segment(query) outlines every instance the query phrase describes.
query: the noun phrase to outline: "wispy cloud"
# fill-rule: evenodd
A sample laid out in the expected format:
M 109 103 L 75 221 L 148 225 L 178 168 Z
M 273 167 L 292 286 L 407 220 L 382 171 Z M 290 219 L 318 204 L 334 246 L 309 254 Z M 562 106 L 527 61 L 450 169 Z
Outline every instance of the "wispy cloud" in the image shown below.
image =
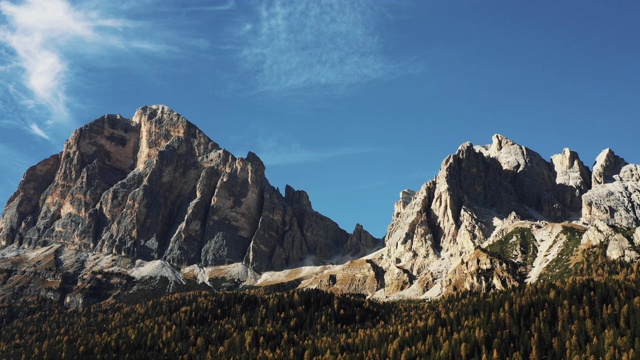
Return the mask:
M 32 123 L 30 123 L 28 128 L 32 133 L 45 139 L 50 140 L 50 136 L 45 133 L 40 127 L 38 124 Z
M 369 153 L 374 150 L 365 148 L 347 147 L 328 149 L 315 149 L 307 148 L 292 140 L 283 135 L 272 134 L 267 136 L 262 135 L 258 138 L 255 151 L 267 166 L 291 165 L 298 164 L 319 162 L 334 158 Z
M 0 30 L 0 40 L 15 51 L 15 65 L 20 67 L 24 72 L 22 81 L 33 94 L 36 101 L 48 107 L 54 112 L 61 115 L 57 119 L 65 119 L 67 115 L 65 88 L 65 82 L 68 71 L 68 64 L 65 55 L 74 47 L 89 43 L 110 43 L 100 32 L 105 29 L 112 29 L 122 27 L 123 23 L 117 20 L 102 17 L 98 12 L 80 9 L 73 6 L 66 0 L 28 0 L 18 4 L 5 1 L 0 3 L 0 11 L 7 22 Z
M 233 9 L 237 6 L 234 0 L 230 0 L 225 3 L 226 4 L 220 5 L 213 5 L 190 8 L 189 9 L 195 10 L 216 11 L 224 11 Z
M 272 0 L 259 3 L 256 13 L 256 18 L 244 24 L 239 31 L 240 45 L 239 57 L 242 67 L 256 82 L 257 91 L 284 94 L 295 90 L 322 89 L 338 92 L 342 92 L 352 86 L 387 76 L 393 67 L 382 54 L 382 46 L 376 23 L 378 13 L 374 1 L 360 0 L 343 1 L 339 0 Z
M 51 140 L 51 137 L 36 123 L 31 120 L 26 120 L 27 118 L 40 119 L 49 119 L 49 115 L 42 113 L 41 107 L 34 105 L 33 100 L 9 81 L 5 80 L 0 80 L 0 109 L 2 109 L 2 116 L 0 119 L 0 127 L 8 130 L 15 129 L 21 129 L 27 132 L 35 135 L 46 140 Z M 28 117 L 25 112 L 29 113 Z
M 42 138 L 49 138 L 52 128 L 63 126 L 69 127 L 75 124 L 70 124 L 75 100 L 69 95 L 77 65 L 87 59 L 98 60 L 113 53 L 152 52 L 166 51 L 168 46 L 157 40 L 162 34 L 162 30 L 144 31 L 145 22 L 129 18 L 127 11 L 137 15 L 132 6 L 125 3 L 90 0 L 79 2 L 67 0 L 26 0 L 22 1 L 0 1 L 0 58 L 5 65 L 0 69 L 0 74 L 4 79 L 4 85 L 20 91 L 13 91 L 13 99 L 31 114 L 29 123 L 22 122 L 21 126 L 30 133 Z M 89 60 L 94 66 L 97 62 Z

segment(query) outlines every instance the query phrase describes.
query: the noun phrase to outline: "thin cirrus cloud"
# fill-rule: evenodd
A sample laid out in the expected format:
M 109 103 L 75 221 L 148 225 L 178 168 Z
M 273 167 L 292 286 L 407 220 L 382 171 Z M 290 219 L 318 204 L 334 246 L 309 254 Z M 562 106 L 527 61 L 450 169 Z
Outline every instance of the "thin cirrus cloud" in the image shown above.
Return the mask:
M 48 130 L 57 125 L 70 125 L 70 110 L 75 100 L 68 95 L 77 59 L 99 58 L 114 51 L 130 52 L 138 50 L 142 51 L 167 50 L 163 45 L 124 37 L 137 32 L 121 30 L 140 30 L 140 23 L 116 14 L 123 9 L 115 2 L 86 1 L 74 3 L 68 0 L 26 0 L 24 1 L 0 1 L 0 56 L 5 64 L 0 70 L 4 79 L 3 86 L 12 88 L 11 96 L 5 97 L 5 101 L 12 101 L 30 112 L 31 122 L 17 121 L 25 131 L 42 138 L 49 139 Z
M 30 132 L 38 136 L 48 140 L 50 139 L 49 135 L 42 129 L 41 129 L 39 125 L 35 123 L 30 123 L 32 124 L 29 124 L 28 128 Z
M 252 21 L 245 23 L 239 33 L 239 58 L 242 69 L 254 79 L 257 92 L 267 92 L 277 94 L 284 94 L 303 89 L 323 89 L 335 92 L 342 92 L 355 85 L 386 77 L 393 69 L 393 65 L 382 54 L 382 45 L 376 26 L 377 10 L 374 2 L 365 0 L 351 0 L 347 1 L 329 0 L 324 1 L 310 0 L 291 1 L 285 0 L 274 0 L 260 3 L 256 11 L 256 16 Z
M 7 23 L 0 29 L 0 41 L 15 51 L 14 65 L 23 70 L 22 82 L 32 93 L 35 101 L 62 115 L 59 119 L 64 119 L 67 114 L 66 99 L 64 87 L 69 67 L 66 55 L 78 46 L 105 41 L 104 36 L 99 34 L 102 29 L 116 28 L 122 26 L 121 22 L 107 18 L 102 18 L 98 12 L 83 10 L 72 6 L 67 0 L 28 0 L 18 4 L 4 1 L 0 3 L 0 11 Z
M 342 148 L 331 150 L 312 150 L 303 148 L 298 144 L 293 143 L 280 148 L 263 149 L 259 155 L 266 165 L 271 166 L 290 165 L 319 162 L 333 158 L 367 153 L 372 151 L 370 149 L 352 148 Z
M 257 150 L 257 154 L 267 166 L 272 166 L 291 165 L 320 162 L 334 158 L 368 153 L 374 150 L 371 149 L 352 147 L 347 147 L 327 149 L 311 149 L 303 147 L 298 143 L 281 134 L 276 134 L 266 135 L 262 134 L 258 138 L 256 145 Z

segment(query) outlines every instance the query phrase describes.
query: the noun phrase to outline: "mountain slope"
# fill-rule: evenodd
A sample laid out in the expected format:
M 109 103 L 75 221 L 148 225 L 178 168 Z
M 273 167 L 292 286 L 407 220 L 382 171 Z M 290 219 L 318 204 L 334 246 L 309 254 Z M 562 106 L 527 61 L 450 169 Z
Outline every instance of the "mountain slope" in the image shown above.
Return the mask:
M 431 298 L 460 292 L 501 290 L 520 284 L 573 277 L 595 248 L 604 248 L 607 259 L 635 263 L 640 256 L 640 169 L 606 148 L 597 158 L 592 171 L 568 148 L 546 161 L 539 154 L 500 135 L 493 135 L 492 144 L 481 146 L 465 143 L 443 161 L 439 174 L 416 191 L 402 190 L 383 244 L 358 225 L 350 235 L 334 222 L 313 210 L 307 193 L 286 186 L 284 194 L 269 184 L 262 161 L 253 152 L 240 159 L 227 152 L 179 114 L 160 104 L 139 109 L 130 121 L 118 115 L 106 115 L 73 132 L 63 151 L 30 168 L 8 203 L 0 221 L 0 294 L 5 300 L 22 296 L 45 296 L 75 307 L 110 298 L 137 299 L 196 288 L 232 289 L 262 287 L 277 289 L 316 288 L 339 293 L 359 293 L 380 299 Z
M 400 296 L 438 295 L 461 288 L 468 290 L 485 290 L 502 288 L 525 281 L 536 281 L 549 264 L 563 251 L 572 257 L 577 249 L 573 237 L 578 239 L 595 222 L 601 221 L 603 226 L 618 225 L 634 228 L 640 224 L 639 211 L 638 166 L 628 164 L 607 149 L 597 159 L 593 176 L 574 151 L 566 149 L 548 162 L 535 152 L 500 135 L 494 135 L 492 145 L 474 146 L 470 143 L 463 144 L 455 154 L 446 158 L 436 178 L 426 183 L 419 192 L 406 191 L 402 193 L 386 238 L 386 252 L 378 261 L 387 271 L 385 297 L 404 291 Z M 625 238 L 626 244 L 634 241 L 630 238 Z
M 264 165 L 255 154 L 249 153 L 246 158 L 237 158 L 211 140 L 194 125 L 166 106 L 156 105 L 140 108 L 131 120 L 115 115 L 107 115 L 84 126 L 73 133 L 61 153 L 39 163 L 27 171 L 18 189 L 8 202 L 0 222 L 0 244 L 3 248 L 36 249 L 54 245 L 58 254 L 77 258 L 80 263 L 89 253 L 121 257 L 126 260 L 163 261 L 179 268 L 195 265 L 207 267 L 238 263 L 255 272 L 285 269 L 310 260 L 322 265 L 335 258 L 363 255 L 380 243 L 358 225 L 352 236 L 340 228 L 335 222 L 313 210 L 307 194 L 287 186 L 284 196 L 269 183 L 264 174 Z M 56 255 L 56 272 L 78 274 L 76 269 L 71 269 Z

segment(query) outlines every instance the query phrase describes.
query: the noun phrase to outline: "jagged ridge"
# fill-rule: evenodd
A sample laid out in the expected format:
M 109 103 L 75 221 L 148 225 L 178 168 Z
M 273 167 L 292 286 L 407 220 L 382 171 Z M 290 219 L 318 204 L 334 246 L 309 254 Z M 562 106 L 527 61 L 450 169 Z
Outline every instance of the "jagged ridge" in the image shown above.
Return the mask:
M 264 174 L 265 167 L 256 154 L 249 153 L 246 158 L 237 158 L 210 139 L 194 125 L 166 106 L 157 105 L 140 108 L 131 120 L 118 115 L 106 115 L 76 130 L 65 144 L 63 152 L 41 162 L 27 171 L 18 189 L 6 206 L 0 225 L 0 241 L 3 246 L 34 248 L 54 244 L 64 244 L 67 248 L 109 254 L 116 254 L 149 261 L 161 259 L 180 267 L 194 264 L 209 266 L 241 262 L 256 271 L 279 270 L 302 262 L 312 256 L 322 263 L 344 253 L 357 255 L 376 245 L 376 240 L 358 226 L 353 238 L 331 220 L 313 210 L 307 194 L 287 186 L 284 196 L 268 182 Z
M 387 268 L 386 283 L 395 285 L 387 288 L 386 296 L 405 290 L 410 294 L 421 294 L 439 284 L 436 293 L 446 292 L 452 283 L 451 277 L 465 272 L 465 277 L 477 270 L 477 266 L 460 271 L 458 263 L 486 263 L 491 253 L 476 251 L 505 236 L 515 225 L 526 229 L 539 228 L 534 246 L 542 248 L 537 265 L 548 264 L 542 260 L 544 256 L 554 256 L 547 253 L 549 241 L 562 237 L 554 251 L 558 251 L 565 239 L 554 224 L 572 222 L 586 226 L 596 221 L 603 221 L 608 224 L 636 227 L 640 224 L 637 208 L 640 203 L 638 183 L 639 166 L 630 165 L 607 148 L 596 160 L 593 174 L 580 160 L 578 154 L 568 149 L 546 161 L 538 154 L 500 135 L 494 135 L 492 145 L 474 146 L 470 143 L 463 144 L 455 154 L 446 158 L 436 178 L 428 182 L 417 193 L 406 189 L 400 194 L 401 198 L 396 204 L 394 216 L 386 237 L 386 254 L 379 260 Z M 495 279 L 494 288 L 501 288 L 512 281 Z M 502 265 L 483 266 L 497 271 Z M 537 267 L 534 280 L 541 270 Z M 467 288 L 477 287 L 468 283 Z
M 383 299 L 410 297 L 431 298 L 458 291 L 492 291 L 523 283 L 570 276 L 572 264 L 584 261 L 582 254 L 593 246 L 605 246 L 608 258 L 633 262 L 640 258 L 640 166 L 629 164 L 608 148 L 598 156 L 591 172 L 574 152 L 568 149 L 546 161 L 539 154 L 497 134 L 490 145 L 476 146 L 467 142 L 444 160 L 438 174 L 418 191 L 402 190 L 385 238 L 385 248 L 369 254 L 381 244 L 358 225 L 350 236 L 331 220 L 313 210 L 307 194 L 287 186 L 284 195 L 268 183 L 261 160 L 253 153 L 238 159 L 205 136 L 197 127 L 163 105 L 140 108 L 130 121 L 117 115 L 107 115 L 75 131 L 62 152 L 28 169 L 18 189 L 8 203 L 0 223 L 0 273 L 6 295 L 30 280 L 37 289 L 45 278 L 57 280 L 56 290 L 38 294 L 66 300 L 67 305 L 76 306 L 106 298 L 98 294 L 139 293 L 132 280 L 165 291 L 178 291 L 193 282 L 213 287 L 274 286 L 279 288 L 312 287 L 337 292 L 356 292 Z

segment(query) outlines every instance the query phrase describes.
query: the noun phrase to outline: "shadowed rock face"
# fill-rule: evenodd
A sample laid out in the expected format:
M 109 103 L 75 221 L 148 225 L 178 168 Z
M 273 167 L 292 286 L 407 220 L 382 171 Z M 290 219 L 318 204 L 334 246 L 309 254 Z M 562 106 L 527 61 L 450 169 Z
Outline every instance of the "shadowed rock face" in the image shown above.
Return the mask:
M 220 147 L 181 115 L 162 105 L 140 108 L 131 120 L 115 115 L 106 115 L 76 130 L 65 144 L 63 152 L 39 163 L 27 171 L 18 189 L 8 202 L 0 222 L 0 240 L 2 247 L 10 245 L 26 248 L 42 247 L 51 244 L 64 244 L 66 248 L 122 255 L 136 259 L 150 260 L 161 259 L 177 266 L 196 264 L 207 266 L 243 262 L 257 271 L 278 270 L 297 264 L 312 256 L 324 262 L 340 254 L 351 237 L 335 223 L 313 210 L 307 194 L 287 186 L 285 196 L 271 186 L 265 176 L 265 167 L 257 156 L 250 152 L 246 158 L 237 158 Z M 360 241 L 367 244 L 376 242 L 368 233 L 359 232 Z

